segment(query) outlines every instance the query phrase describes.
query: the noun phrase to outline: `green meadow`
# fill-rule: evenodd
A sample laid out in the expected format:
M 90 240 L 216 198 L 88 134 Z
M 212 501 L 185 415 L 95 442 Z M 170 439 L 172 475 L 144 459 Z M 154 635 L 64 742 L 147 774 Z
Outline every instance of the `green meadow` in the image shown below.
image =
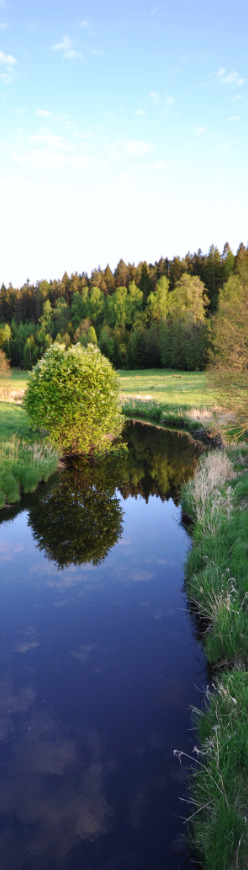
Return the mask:
M 161 369 L 151 369 L 136 371 L 120 371 L 120 392 L 123 410 L 126 416 L 136 416 L 162 423 L 170 423 L 176 425 L 188 424 L 190 428 L 201 425 L 208 425 L 213 421 L 217 407 L 217 397 L 213 389 L 208 388 L 205 372 L 183 372 Z

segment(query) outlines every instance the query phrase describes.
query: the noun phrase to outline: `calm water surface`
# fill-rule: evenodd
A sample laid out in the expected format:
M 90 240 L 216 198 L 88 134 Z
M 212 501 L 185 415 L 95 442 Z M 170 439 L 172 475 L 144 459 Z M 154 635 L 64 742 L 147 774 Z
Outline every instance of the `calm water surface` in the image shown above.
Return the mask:
M 191 753 L 194 741 L 188 705 L 200 704 L 206 671 L 201 649 L 194 637 L 183 588 L 183 567 L 190 540 L 180 522 L 180 485 L 191 473 L 197 459 L 192 441 L 186 437 L 130 423 L 128 428 L 129 453 L 116 461 L 108 459 L 96 467 L 78 462 L 20 506 L 1 513 L 0 538 L 0 862 L 1 870 L 181 870 L 195 867 L 183 845 L 185 805 L 179 800 L 186 792 L 185 772 L 173 754 L 175 748 Z

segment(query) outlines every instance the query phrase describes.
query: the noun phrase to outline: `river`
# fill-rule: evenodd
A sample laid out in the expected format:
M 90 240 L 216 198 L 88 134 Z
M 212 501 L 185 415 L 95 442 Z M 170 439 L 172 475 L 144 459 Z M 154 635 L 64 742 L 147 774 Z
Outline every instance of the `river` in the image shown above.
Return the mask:
M 195 867 L 184 842 L 187 805 L 179 799 L 188 795 L 187 770 L 173 754 L 175 748 L 191 754 L 195 742 L 189 705 L 201 705 L 202 691 L 206 681 L 205 662 L 188 609 L 183 581 L 184 563 L 191 540 L 181 522 L 180 493 L 182 482 L 192 474 L 199 454 L 191 437 L 130 422 L 124 432 L 129 446 L 128 453 L 93 464 L 77 460 L 36 493 L 0 514 L 0 765 L 0 870 L 184 870 Z

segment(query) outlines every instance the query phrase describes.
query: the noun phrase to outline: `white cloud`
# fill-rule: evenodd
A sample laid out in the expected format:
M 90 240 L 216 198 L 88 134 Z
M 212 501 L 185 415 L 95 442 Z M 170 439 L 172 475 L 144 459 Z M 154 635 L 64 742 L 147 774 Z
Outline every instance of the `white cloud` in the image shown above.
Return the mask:
M 46 110 L 37 108 L 39 109 L 36 109 L 34 114 L 37 116 L 43 117 L 46 118 L 52 118 L 52 113 Z
M 134 110 L 133 113 L 134 114 L 141 117 L 144 117 L 146 114 L 145 110 L 142 108 L 138 108 Z
M 227 84 L 234 84 L 237 86 L 241 86 L 244 84 L 245 80 L 244 78 L 241 78 L 237 71 L 232 70 L 234 71 L 227 72 L 225 68 L 220 68 L 218 72 L 218 75 L 222 83 Z
M 8 29 L 9 29 L 10 25 L 6 22 L 2 22 L 0 25 L 0 31 L 4 31 Z
M 174 97 L 170 96 L 169 96 L 165 99 L 165 103 L 167 106 L 171 106 L 173 105 L 175 101 Z
M 7 8 L 7 4 L 6 0 L 0 0 L 0 10 L 5 10 Z
M 64 58 L 67 59 L 76 58 L 83 59 L 83 57 L 80 52 L 76 51 L 73 47 L 73 43 L 71 39 L 69 37 L 65 36 L 63 36 L 61 42 L 51 46 L 52 50 L 59 51 L 63 52 L 62 53 Z
M 11 66 L 17 62 L 16 58 L 9 54 L 5 54 L 4 52 L 0 50 L 0 63 L 5 64 L 10 67 Z
M 48 132 L 32 135 L 25 144 L 21 142 L 17 144 L 13 151 L 12 156 L 15 165 L 28 167 L 39 172 L 48 172 L 56 170 L 57 173 L 64 168 L 85 170 L 89 164 L 89 158 L 83 153 L 78 143 L 70 141 L 65 137 Z
M 203 126 L 198 126 L 195 128 L 195 132 L 197 136 L 201 136 L 202 135 L 206 132 L 206 128 Z
M 150 97 L 153 105 L 156 106 L 160 104 L 161 102 L 161 97 L 156 91 L 152 91 L 151 93 L 150 91 Z
M 87 20 L 83 20 L 79 23 L 79 27 L 83 29 L 88 29 L 89 27 L 89 22 Z

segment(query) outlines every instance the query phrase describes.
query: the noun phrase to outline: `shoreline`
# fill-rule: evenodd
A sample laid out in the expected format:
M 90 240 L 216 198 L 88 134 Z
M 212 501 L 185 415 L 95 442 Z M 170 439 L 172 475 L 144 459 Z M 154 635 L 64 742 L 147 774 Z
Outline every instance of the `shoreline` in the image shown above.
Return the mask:
M 182 490 L 182 511 L 191 519 L 192 548 L 189 552 L 185 567 L 185 587 L 189 602 L 201 621 L 203 628 L 202 641 L 207 661 L 213 672 L 213 680 L 206 692 L 204 710 L 193 710 L 194 723 L 200 746 L 195 748 L 190 764 L 190 803 L 193 810 L 188 822 L 192 841 L 205 870 L 245 870 L 247 866 L 248 842 L 247 804 L 248 744 L 247 714 L 248 702 L 248 580 L 247 576 L 248 534 L 248 447 L 245 443 L 203 455 L 193 478 Z

